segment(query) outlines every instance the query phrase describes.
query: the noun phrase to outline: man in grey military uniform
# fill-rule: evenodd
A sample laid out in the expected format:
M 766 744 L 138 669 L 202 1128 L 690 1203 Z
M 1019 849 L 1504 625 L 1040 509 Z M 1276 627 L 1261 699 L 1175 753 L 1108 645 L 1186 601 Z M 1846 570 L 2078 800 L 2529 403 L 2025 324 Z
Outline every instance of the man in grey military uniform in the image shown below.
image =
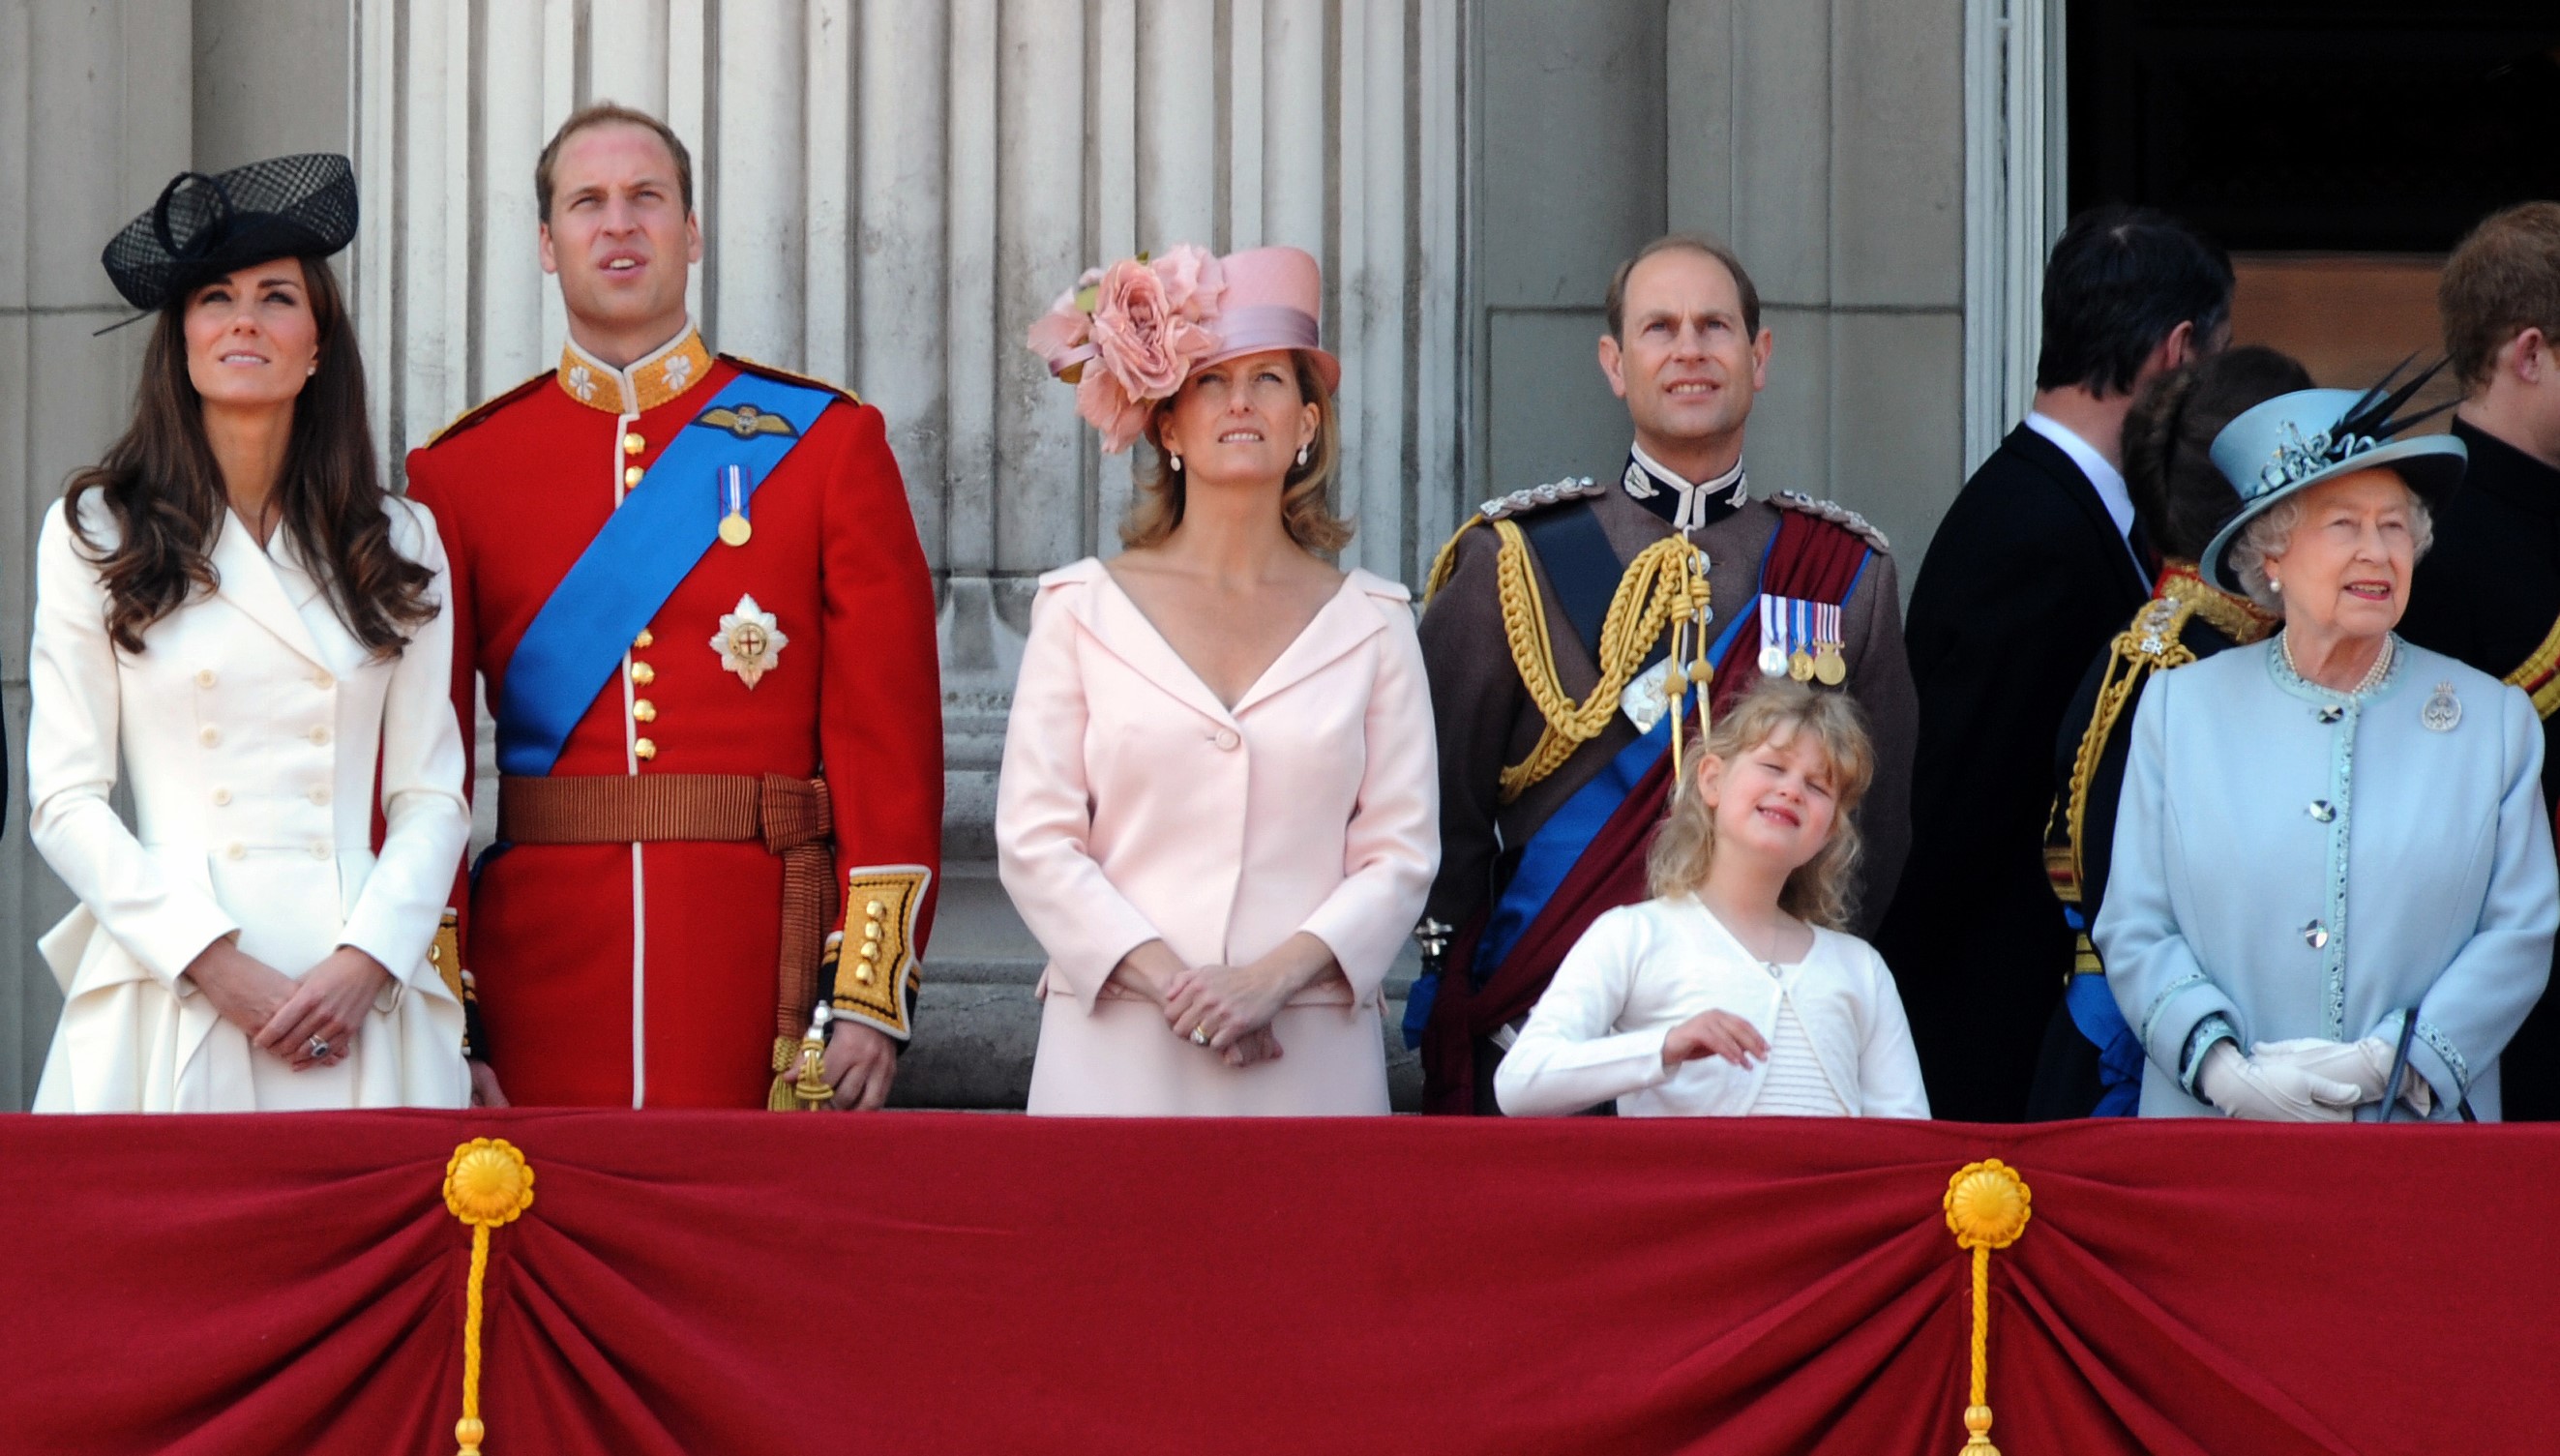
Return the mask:
M 1858 818 L 1865 842 L 1858 928 L 1874 925 L 1899 875 L 1909 838 L 1907 796 L 1917 705 L 1902 641 L 1897 576 L 1883 537 L 1853 512 L 1791 493 L 1753 494 L 1742 462 L 1747 418 L 1766 378 L 1774 336 L 1762 326 L 1758 294 L 1741 262 L 1718 242 L 1676 234 L 1649 244 L 1620 267 L 1610 286 L 1598 364 L 1630 413 L 1635 441 L 1621 468 L 1492 500 L 1443 550 L 1420 630 L 1440 738 L 1442 860 L 1421 931 L 1428 963 L 1446 945 L 1448 961 L 1415 992 L 1405 1031 L 1424 1053 L 1430 1109 L 1491 1111 L 1490 1080 L 1507 1029 L 1524 1016 L 1574 938 L 1601 910 L 1642 897 L 1645 835 L 1667 801 L 1667 733 L 1613 709 L 1602 718 L 1595 689 L 1660 664 L 1670 632 L 1637 642 L 1634 589 L 1615 638 L 1604 629 L 1622 580 L 1641 588 L 1655 573 L 1636 566 L 1657 543 L 1680 537 L 1706 557 L 1712 616 L 1703 632 L 1715 670 L 1710 701 L 1721 707 L 1768 669 L 1845 689 L 1865 710 L 1878 753 L 1875 781 Z M 1552 723 L 1537 700 L 1586 710 Z M 1544 620 L 1542 657 L 1531 615 Z

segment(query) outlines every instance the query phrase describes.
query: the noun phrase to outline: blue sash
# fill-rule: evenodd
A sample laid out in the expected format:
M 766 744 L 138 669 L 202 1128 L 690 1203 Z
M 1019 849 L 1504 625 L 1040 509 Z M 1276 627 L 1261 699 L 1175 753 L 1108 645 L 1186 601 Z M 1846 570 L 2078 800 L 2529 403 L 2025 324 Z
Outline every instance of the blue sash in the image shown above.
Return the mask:
M 568 734 L 610 680 L 631 643 L 716 542 L 724 499 L 716 484 L 723 466 L 743 467 L 740 509 L 768 473 L 789 453 L 834 396 L 826 391 L 741 372 L 675 438 L 611 516 L 536 615 L 508 664 L 496 719 L 498 764 L 505 774 L 544 775 L 552 770 Z M 790 423 L 788 433 L 755 426 L 758 414 Z M 704 421 L 715 411 L 726 411 L 720 425 Z
M 1668 715 L 1648 732 L 1625 747 L 1590 781 L 1574 792 L 1527 840 L 1512 876 L 1490 913 L 1468 970 L 1471 983 L 1480 986 L 1498 967 L 1637 784 L 1669 750 L 1672 721 Z M 1407 1049 L 1418 1049 L 1438 988 L 1437 978 L 1419 976 L 1409 994 L 1402 1028 Z M 1757 595 L 1730 620 L 1707 654 L 1707 660 L 1720 663 L 1744 623 L 1756 621 Z

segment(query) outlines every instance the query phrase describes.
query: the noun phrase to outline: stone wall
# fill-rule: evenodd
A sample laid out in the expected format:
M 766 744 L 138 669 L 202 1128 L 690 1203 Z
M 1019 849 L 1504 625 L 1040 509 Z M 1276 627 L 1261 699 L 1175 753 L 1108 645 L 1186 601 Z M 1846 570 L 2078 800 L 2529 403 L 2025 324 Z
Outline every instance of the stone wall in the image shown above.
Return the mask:
M 1965 463 L 1967 258 L 1967 50 L 2027 0 L 0 0 L 0 205 L 26 223 L 0 233 L 0 635 L 13 749 L 24 727 L 28 561 L 35 527 L 69 470 L 94 456 L 124 420 L 141 331 L 88 337 L 119 314 L 95 249 L 182 165 L 217 168 L 291 149 L 343 148 L 357 157 L 366 221 L 345 265 L 366 342 L 385 459 L 556 357 L 564 321 L 536 262 L 530 169 L 544 137 L 577 103 L 608 96 L 662 112 L 694 145 L 708 248 L 694 304 L 716 346 L 847 382 L 884 410 L 938 584 L 949 769 L 948 879 L 906 1096 L 955 1105 L 1019 1105 L 1037 1010 L 1027 991 L 1040 957 L 993 883 L 988 825 L 1004 714 L 1034 577 L 1111 544 L 1130 486 L 1019 340 L 1085 263 L 1186 240 L 1228 248 L 1287 242 L 1317 252 L 1328 276 L 1326 339 L 1346 360 L 1344 501 L 1360 529 L 1346 561 L 1414 582 L 1469 501 L 1556 474 L 1613 468 L 1626 428 L 1591 360 L 1602 289 L 1618 256 L 1667 225 L 1726 234 L 1758 273 L 1780 345 L 1749 447 L 1755 483 L 1845 499 L 1894 533 L 1907 577 Z M 26 845 L 20 793 L 0 853 L 0 1107 L 31 1093 L 59 1003 L 31 943 L 69 901 Z

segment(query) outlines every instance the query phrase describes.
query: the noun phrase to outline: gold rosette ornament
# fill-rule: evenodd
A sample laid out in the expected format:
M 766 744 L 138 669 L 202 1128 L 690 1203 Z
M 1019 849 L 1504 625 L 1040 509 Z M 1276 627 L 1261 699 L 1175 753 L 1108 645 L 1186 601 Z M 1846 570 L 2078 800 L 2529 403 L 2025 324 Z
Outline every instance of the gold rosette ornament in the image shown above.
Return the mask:
M 2031 1215 L 2031 1192 L 2016 1172 L 1996 1158 L 1967 1165 L 1952 1177 L 1942 1202 L 1946 1220 L 1960 1247 L 1972 1251 L 1972 1315 L 1970 1403 L 1963 1419 L 1970 1435 L 1958 1456 L 2000 1456 L 1988 1435 L 1994 1416 L 1987 1399 L 1990 1254 L 1995 1249 L 2007 1247 L 2020 1237 Z
M 518 1218 L 533 1203 L 535 1174 L 521 1151 L 504 1139 L 477 1138 L 457 1146 L 448 1163 L 441 1193 L 449 1213 L 473 1229 L 471 1262 L 467 1286 L 462 1412 L 455 1431 L 460 1456 L 479 1456 L 485 1432 L 478 1410 L 483 1297 L 491 1230 Z

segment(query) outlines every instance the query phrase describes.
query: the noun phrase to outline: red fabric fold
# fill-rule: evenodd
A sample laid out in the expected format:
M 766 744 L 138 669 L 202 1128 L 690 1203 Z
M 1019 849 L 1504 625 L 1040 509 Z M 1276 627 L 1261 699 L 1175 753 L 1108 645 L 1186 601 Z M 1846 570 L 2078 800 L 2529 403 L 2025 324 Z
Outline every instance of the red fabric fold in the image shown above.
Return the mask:
M 482 1398 L 491 1455 L 759 1451 L 1883 1453 L 1945 1456 L 1962 1443 L 1971 1275 L 1939 1209 L 1950 1174 L 1986 1156 L 2017 1166 L 2034 1194 L 2024 1237 L 1994 1257 L 1991 1393 L 1997 1442 L 2011 1452 L 2399 1453 L 2545 1450 L 2560 1345 L 2546 1227 L 2560 1181 L 2560 1128 L 2261 1128 L 2213 1122 L 2065 1124 L 2041 1128 L 1770 1120 L 1078 1121 L 926 1114 L 517 1112 L 0 1120 L 0 1446 L 40 1452 L 450 1452 L 469 1239 L 439 1202 L 446 1157 L 470 1136 L 506 1136 L 536 1169 L 535 1205 L 492 1238 Z

